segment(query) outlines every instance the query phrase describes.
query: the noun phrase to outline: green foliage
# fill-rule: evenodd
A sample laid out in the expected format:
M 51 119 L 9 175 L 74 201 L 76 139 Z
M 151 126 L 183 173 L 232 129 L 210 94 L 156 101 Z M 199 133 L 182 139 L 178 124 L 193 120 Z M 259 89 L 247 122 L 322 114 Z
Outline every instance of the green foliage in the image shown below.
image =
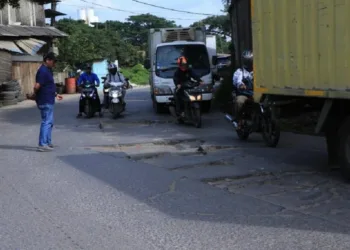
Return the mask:
M 174 21 L 170 21 L 164 18 L 159 17 L 149 14 L 144 14 L 140 15 L 135 15 L 128 18 L 126 22 L 114 21 L 107 21 L 106 23 L 97 25 L 101 29 L 106 29 L 116 31 L 124 41 L 126 41 L 132 45 L 142 49 L 142 50 L 146 50 L 149 29 L 154 28 L 158 28 L 177 27 Z
M 98 29 L 90 27 L 82 22 L 69 19 L 62 19 L 56 23 L 57 28 L 68 34 L 70 37 L 59 39 L 58 43 L 59 55 L 59 59 L 65 64 L 60 67 L 70 66 L 73 68 L 77 67 L 83 63 L 102 59 L 113 60 L 118 59 L 120 64 L 124 66 L 132 66 L 139 62 L 138 48 L 133 46 L 120 38 L 119 34 L 112 30 Z
M 142 66 L 144 65 L 138 64 L 131 68 L 123 68 L 122 71 L 123 75 L 128 78 L 130 79 L 131 83 L 133 83 L 139 85 L 147 85 L 149 82 L 149 71 Z

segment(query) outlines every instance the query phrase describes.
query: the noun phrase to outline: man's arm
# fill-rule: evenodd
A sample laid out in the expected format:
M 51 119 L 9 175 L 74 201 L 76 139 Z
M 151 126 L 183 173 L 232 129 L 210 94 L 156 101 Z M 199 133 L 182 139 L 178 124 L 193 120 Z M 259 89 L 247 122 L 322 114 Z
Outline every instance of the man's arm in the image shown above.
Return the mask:
M 124 75 L 121 73 L 119 73 L 119 75 L 121 82 L 125 83 L 126 81 Z
M 81 74 L 78 79 L 77 84 L 79 87 L 83 81 L 84 74 Z
M 43 79 L 43 75 L 39 70 L 36 74 L 35 85 L 34 83 L 33 94 L 31 95 L 27 95 L 27 98 L 33 100 L 35 100 L 37 94 L 40 89 L 41 86 L 45 84 L 44 77 Z
M 238 88 L 243 85 L 244 85 L 243 80 L 243 73 L 241 69 L 237 69 L 234 74 L 233 77 L 233 84 Z
M 190 70 L 190 74 L 191 78 L 192 78 L 196 81 L 202 83 L 203 82 L 201 78 L 192 70 Z
M 176 86 L 181 85 L 181 83 L 178 76 L 178 71 L 175 71 L 173 78 L 174 84 Z

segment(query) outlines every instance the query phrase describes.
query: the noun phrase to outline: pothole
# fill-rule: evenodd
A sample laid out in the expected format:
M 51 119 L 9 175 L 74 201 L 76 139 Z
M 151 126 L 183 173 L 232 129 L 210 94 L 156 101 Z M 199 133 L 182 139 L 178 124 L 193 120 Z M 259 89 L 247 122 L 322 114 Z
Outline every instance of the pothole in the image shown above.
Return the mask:
M 208 145 L 205 141 L 196 139 L 185 139 L 183 140 L 165 140 L 150 142 L 139 143 L 123 144 L 113 145 L 97 146 L 85 147 L 85 149 L 97 151 L 102 152 L 121 152 L 126 153 L 129 159 L 138 160 L 144 160 L 161 157 L 167 154 L 172 154 L 184 156 L 197 155 L 204 155 L 218 151 L 225 150 L 236 149 L 237 147 L 232 146 L 212 145 Z

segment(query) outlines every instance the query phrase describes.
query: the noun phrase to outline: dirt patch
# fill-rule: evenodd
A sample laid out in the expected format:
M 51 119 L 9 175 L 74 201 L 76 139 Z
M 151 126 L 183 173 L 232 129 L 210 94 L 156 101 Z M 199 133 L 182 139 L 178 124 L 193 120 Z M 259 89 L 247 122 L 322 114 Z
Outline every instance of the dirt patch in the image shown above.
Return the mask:
M 102 152 L 121 152 L 126 153 L 129 159 L 136 160 L 144 160 L 162 157 L 166 154 L 174 154 L 183 156 L 196 155 L 204 155 L 218 151 L 223 150 L 236 149 L 237 147 L 232 146 L 212 145 L 208 145 L 205 141 L 196 139 L 187 139 L 185 140 L 166 140 L 160 141 L 139 143 L 125 144 L 112 145 L 98 146 L 86 147 L 85 149 L 97 151 Z

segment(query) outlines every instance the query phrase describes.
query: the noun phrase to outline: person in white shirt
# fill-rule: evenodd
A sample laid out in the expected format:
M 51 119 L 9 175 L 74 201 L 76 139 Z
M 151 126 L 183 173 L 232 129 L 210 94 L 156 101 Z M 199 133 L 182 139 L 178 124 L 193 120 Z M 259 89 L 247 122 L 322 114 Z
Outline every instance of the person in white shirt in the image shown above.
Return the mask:
M 236 89 L 236 93 L 235 112 L 236 121 L 239 123 L 240 118 L 239 116 L 242 108 L 247 99 L 253 96 L 253 55 L 252 51 L 248 50 L 242 53 L 242 61 L 243 67 L 238 69 L 234 72 L 233 79 L 233 83 Z
M 118 68 L 116 64 L 112 63 L 108 65 L 108 72 L 110 72 L 106 75 L 106 79 L 104 83 L 104 88 L 108 88 L 110 84 L 110 83 L 117 82 L 121 82 L 125 84 L 127 84 L 126 80 L 122 73 L 118 72 Z M 106 108 L 108 107 L 108 103 L 107 100 L 108 96 L 104 96 L 104 101 L 103 101 L 105 109 Z M 123 93 L 123 97 L 125 97 L 126 92 L 124 88 L 123 87 L 122 95 Z

